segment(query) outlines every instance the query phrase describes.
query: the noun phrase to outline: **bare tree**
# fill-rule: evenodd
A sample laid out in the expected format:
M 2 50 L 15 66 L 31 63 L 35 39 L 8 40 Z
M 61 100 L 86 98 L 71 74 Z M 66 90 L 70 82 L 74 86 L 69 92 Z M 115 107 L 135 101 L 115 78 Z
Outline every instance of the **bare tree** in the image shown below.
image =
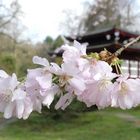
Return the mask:
M 136 24 L 137 20 L 139 17 L 139 13 L 134 11 L 136 5 L 136 1 L 134 0 L 95 0 L 91 2 L 87 2 L 85 7 L 84 8 L 84 12 L 79 16 L 72 14 L 72 11 L 71 14 L 71 20 L 67 18 L 70 18 L 70 14 L 67 16 L 65 24 L 67 26 L 64 26 L 66 30 L 69 29 L 69 35 L 71 35 L 71 32 L 75 31 L 76 33 L 74 34 L 80 34 L 89 32 L 103 28 L 109 27 L 111 26 L 115 26 L 129 29 L 130 28 L 131 28 Z M 74 23 L 76 24 L 71 24 Z
M 17 20 L 20 13 L 21 13 L 21 9 L 19 4 L 17 0 L 12 1 L 9 5 L 8 2 L 6 5 L 3 1 L 5 0 L 0 0 L 0 31 L 2 31 L 10 24 L 15 20 Z
M 73 11 L 69 9 L 68 10 L 64 10 L 63 12 L 64 16 L 64 20 L 60 25 L 60 30 L 65 33 L 65 34 L 74 36 L 78 34 L 80 30 L 81 33 L 81 29 L 80 24 L 82 23 L 80 23 L 83 19 L 82 20 L 83 16 L 76 14 L 75 11 Z

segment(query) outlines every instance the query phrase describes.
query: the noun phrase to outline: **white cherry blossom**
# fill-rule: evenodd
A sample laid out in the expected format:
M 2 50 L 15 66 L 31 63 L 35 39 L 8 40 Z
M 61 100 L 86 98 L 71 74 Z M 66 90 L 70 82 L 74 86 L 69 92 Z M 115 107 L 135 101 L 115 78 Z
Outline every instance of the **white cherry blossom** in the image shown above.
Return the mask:
M 138 79 L 128 79 L 128 77 L 124 76 L 120 76 L 114 84 L 114 87 L 112 97 L 112 107 L 120 107 L 122 109 L 129 109 L 136 106 L 140 104 L 140 80 Z
M 8 119 L 12 117 L 13 116 L 15 116 L 20 119 L 22 118 L 26 120 L 32 111 L 32 106 L 30 98 L 28 98 L 26 92 L 22 90 L 22 89 L 19 84 L 20 84 L 17 80 L 17 78 L 15 74 L 11 75 L 13 76 L 8 76 L 5 78 L 1 78 L 0 81 L 0 112 L 4 112 L 4 117 Z

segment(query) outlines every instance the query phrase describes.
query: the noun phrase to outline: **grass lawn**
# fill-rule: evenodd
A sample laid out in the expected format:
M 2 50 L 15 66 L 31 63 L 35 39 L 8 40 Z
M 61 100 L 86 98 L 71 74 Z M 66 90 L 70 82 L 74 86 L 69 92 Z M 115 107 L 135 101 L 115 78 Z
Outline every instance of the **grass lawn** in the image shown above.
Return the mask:
M 114 110 L 110 109 L 106 109 L 106 110 L 90 112 L 86 113 L 72 114 L 67 114 L 57 120 L 50 117 L 50 115 L 44 117 L 44 116 L 39 114 L 33 113 L 35 114 L 31 115 L 29 119 L 25 121 L 23 120 L 18 120 L 9 124 L 8 124 L 3 128 L 0 129 L 0 140 L 140 140 L 140 109 L 135 109 L 127 111 L 123 111 L 114 109 Z

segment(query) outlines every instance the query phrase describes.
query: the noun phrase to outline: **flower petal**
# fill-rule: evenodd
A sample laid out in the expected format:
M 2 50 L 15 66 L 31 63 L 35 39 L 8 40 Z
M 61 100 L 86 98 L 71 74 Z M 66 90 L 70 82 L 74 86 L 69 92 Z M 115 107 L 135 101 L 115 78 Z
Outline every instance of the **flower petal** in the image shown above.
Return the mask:
M 21 119 L 23 115 L 24 109 L 24 101 L 23 100 L 19 100 L 17 101 L 16 102 L 16 115 L 18 119 Z
M 74 97 L 75 96 L 71 93 L 67 93 L 63 96 L 61 96 L 59 100 L 55 106 L 55 109 L 57 109 L 61 108 L 63 110 L 71 103 Z
M 74 46 L 79 50 L 81 55 L 86 55 L 86 49 L 88 44 L 86 43 L 82 44 L 81 45 L 78 41 L 74 40 Z
M 5 109 L 4 114 L 4 118 L 8 119 L 12 117 L 15 106 L 16 105 L 12 102 L 8 104 Z
M 34 64 L 38 64 L 44 66 L 49 66 L 49 63 L 47 59 L 45 58 L 43 58 L 36 56 L 33 57 L 33 62 Z
M 49 109 L 50 107 L 50 106 L 54 99 L 54 94 L 53 93 L 49 93 L 45 98 L 43 101 L 44 106 L 45 104 Z
M 0 71 L 0 78 L 7 78 L 8 76 L 8 75 L 5 71 L 1 70 Z
M 47 75 L 39 77 L 36 77 L 36 79 L 38 82 L 41 88 L 45 89 L 49 89 L 51 87 L 52 83 L 52 74 L 47 74 Z
M 20 83 L 17 81 L 17 77 L 15 73 L 13 73 L 11 78 L 9 82 L 10 82 L 10 87 L 9 88 L 13 91 L 17 85 L 18 84 Z
M 33 105 L 30 98 L 26 98 L 25 102 L 25 106 L 23 116 L 24 121 L 26 119 L 27 119 L 33 110 Z
M 61 90 L 58 88 L 59 87 L 55 85 L 53 86 L 52 87 L 48 92 L 47 90 L 45 98 L 43 101 L 43 104 L 47 106 L 49 109 L 50 107 L 50 106 L 54 99 L 54 96 Z
M 84 81 L 81 79 L 73 78 L 68 81 L 71 86 L 76 90 L 80 91 L 84 91 L 86 88 Z
M 76 65 L 73 64 L 73 62 L 66 62 L 68 63 L 64 63 L 61 65 L 63 73 L 67 74 L 65 75 L 73 76 L 78 74 L 79 72 L 78 66 L 77 68 Z
M 13 93 L 12 101 L 17 100 L 21 100 L 25 99 L 26 95 L 26 91 L 25 93 L 24 91 L 20 89 L 16 89 Z

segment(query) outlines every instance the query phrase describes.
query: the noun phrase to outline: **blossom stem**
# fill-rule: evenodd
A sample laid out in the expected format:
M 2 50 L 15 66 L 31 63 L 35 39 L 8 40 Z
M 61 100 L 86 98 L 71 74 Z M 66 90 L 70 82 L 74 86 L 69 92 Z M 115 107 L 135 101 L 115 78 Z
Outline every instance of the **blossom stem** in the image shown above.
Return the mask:
M 122 74 L 123 73 L 119 63 L 117 63 L 118 69 L 119 67 L 120 74 Z
M 59 80 L 59 77 L 55 75 L 54 75 L 53 79 L 52 79 L 54 83 L 56 83 L 57 84 Z
M 116 73 L 119 74 L 119 70 L 117 65 L 115 64 Z

